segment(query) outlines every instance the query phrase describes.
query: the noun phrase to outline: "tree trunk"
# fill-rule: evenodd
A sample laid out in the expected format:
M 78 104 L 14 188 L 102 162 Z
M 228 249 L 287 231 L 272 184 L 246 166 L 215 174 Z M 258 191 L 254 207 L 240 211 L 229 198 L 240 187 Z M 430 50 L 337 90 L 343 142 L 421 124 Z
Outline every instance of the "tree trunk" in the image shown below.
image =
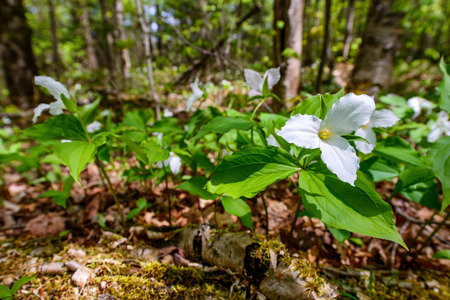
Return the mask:
M 115 88 L 115 65 L 114 44 L 114 40 L 113 36 L 111 32 L 111 27 L 110 22 L 108 16 L 108 8 L 106 0 L 100 0 L 100 5 L 102 13 L 102 35 L 104 47 L 105 57 L 104 55 L 105 60 L 105 64 L 108 70 L 108 79 L 110 84 Z
M 21 0 L 0 0 L 0 48 L 7 89 L 8 87 L 11 102 L 22 109 L 27 109 L 33 106 L 34 87 L 33 78 L 37 74 L 37 70 L 31 44 L 31 31 L 26 20 L 24 8 Z
M 348 3 L 346 17 L 345 35 L 344 40 L 343 52 L 342 56 L 345 61 L 348 57 L 351 45 L 352 39 L 353 28 L 355 12 L 355 0 L 349 0 Z
M 55 12 L 55 7 L 53 1 L 54 0 L 47 0 L 49 10 L 50 28 L 51 35 L 52 49 L 52 62 L 55 75 L 57 80 L 60 80 L 60 78 L 62 71 L 62 67 L 60 58 L 58 50 L 58 41 L 56 28 L 57 28 Z
M 288 100 L 297 97 L 300 85 L 302 45 L 303 33 L 303 12 L 305 0 L 276 0 L 274 3 L 274 28 L 276 32 L 273 45 L 273 61 L 275 67 L 280 67 L 280 71 L 281 77 L 279 82 L 274 88 L 274 93 L 278 95 L 282 100 Z M 283 103 L 277 102 L 273 102 L 272 108 L 276 113 L 281 110 Z M 282 54 L 288 48 L 292 49 L 287 58 Z M 284 26 L 280 29 L 278 25 L 280 21 L 284 22 Z
M 150 29 L 145 20 L 143 13 L 142 4 L 140 0 L 136 0 L 136 9 L 138 18 L 143 34 L 143 38 L 145 51 L 145 55 L 147 66 L 147 78 L 148 78 L 151 96 L 155 104 L 156 117 L 159 121 L 161 118 L 161 111 L 159 99 L 158 95 L 155 90 L 153 74 L 152 61 L 150 42 L 151 40 L 151 33 Z
M 327 62 L 329 54 L 330 36 L 330 28 L 329 23 L 330 25 L 331 4 L 331 0 L 326 0 L 325 5 L 325 18 L 324 37 L 322 46 L 321 59 L 318 71 L 317 82 L 316 89 L 317 93 L 321 93 L 322 84 L 324 68 Z
M 399 45 L 399 40 L 401 31 L 400 27 L 400 23 L 403 13 L 393 11 L 394 0 L 372 0 L 368 13 L 367 21 L 361 45 L 355 62 L 355 66 L 351 78 L 350 89 L 358 93 L 367 93 L 373 96 L 378 95 L 380 89 L 387 89 L 389 85 L 394 64 L 394 57 Z
M 123 42 L 127 40 L 127 37 L 124 25 L 124 9 L 122 0 L 114 0 L 115 10 L 115 15 L 117 24 L 118 36 L 118 41 Z M 121 64 L 123 75 L 126 79 L 130 77 L 130 73 L 131 63 L 130 56 L 128 48 L 122 45 L 120 53 L 121 53 Z
M 96 54 L 94 40 L 92 37 L 91 33 L 91 29 L 89 19 L 89 8 L 87 3 L 83 3 L 82 5 L 82 9 L 81 22 L 83 28 L 86 45 L 87 63 L 88 68 L 91 70 L 96 70 L 98 67 L 98 62 Z

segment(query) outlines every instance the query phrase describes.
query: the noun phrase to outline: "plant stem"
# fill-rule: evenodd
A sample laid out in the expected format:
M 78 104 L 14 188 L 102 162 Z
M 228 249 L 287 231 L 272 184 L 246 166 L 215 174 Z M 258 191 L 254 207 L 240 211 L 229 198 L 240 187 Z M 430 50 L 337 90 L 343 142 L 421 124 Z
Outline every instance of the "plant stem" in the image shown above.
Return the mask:
M 425 229 L 425 227 L 429 225 L 431 223 L 438 211 L 436 209 L 435 211 L 431 217 L 427 220 L 425 222 L 421 227 L 419 231 L 414 238 L 411 244 L 414 245 L 415 245 L 417 240 Z
M 414 254 L 413 259 L 415 259 L 420 253 L 428 244 L 431 240 L 432 238 L 446 222 L 449 218 L 450 217 L 450 213 L 447 213 L 447 215 L 444 219 L 435 229 L 427 238 L 422 245 L 418 251 Z
M 293 236 L 293 233 L 296 223 L 302 202 L 300 194 L 299 195 L 299 199 L 295 214 L 293 222 L 291 226 L 291 229 L 289 235 L 289 240 L 292 240 Z
M 76 220 L 78 224 L 81 228 L 84 228 L 84 224 L 81 221 L 81 219 L 77 212 L 74 208 L 73 203 L 69 200 L 71 199 L 67 199 L 67 201 L 69 204 L 70 209 L 72 210 L 75 216 Z
M 101 162 L 96 154 L 95 156 L 96 164 L 103 174 L 106 180 L 111 193 L 115 201 L 120 218 L 124 231 L 126 231 L 126 224 L 124 215 L 119 201 L 113 187 L 108 175 L 107 174 Z
M 270 235 L 269 234 L 269 226 L 268 211 L 266 201 L 264 197 L 264 195 L 262 191 L 260 194 L 262 199 L 265 211 L 265 218 L 266 232 L 266 236 Z
M 171 205 L 171 201 L 170 196 L 168 183 L 167 176 L 166 166 L 165 165 L 163 161 L 163 163 L 164 177 L 166 188 L 166 195 L 168 202 L 168 212 L 169 222 L 169 226 L 172 226 L 171 217 L 171 212 L 172 208 Z

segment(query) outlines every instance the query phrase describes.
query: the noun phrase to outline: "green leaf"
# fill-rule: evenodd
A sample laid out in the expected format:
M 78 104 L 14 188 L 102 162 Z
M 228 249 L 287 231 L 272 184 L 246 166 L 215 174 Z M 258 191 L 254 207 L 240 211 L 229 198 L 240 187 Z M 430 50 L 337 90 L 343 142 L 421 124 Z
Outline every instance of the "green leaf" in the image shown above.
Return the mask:
M 22 286 L 31 281 L 37 277 L 37 274 L 35 275 L 21 278 L 14 283 L 11 289 L 11 293 L 14 294 L 19 290 Z
M 331 95 L 329 94 L 322 94 L 324 95 L 319 94 L 315 96 L 308 98 L 304 100 L 295 108 L 291 114 L 291 116 L 298 114 L 310 115 L 314 115 L 320 118 L 325 115 L 335 102 L 341 98 L 344 94 L 344 89 L 341 89 L 339 92 Z M 326 111 L 323 111 L 324 109 L 322 101 L 326 104 Z
M 220 134 L 224 134 L 232 129 L 243 130 L 247 130 L 256 124 L 254 122 L 240 118 L 230 117 L 216 117 L 209 122 L 209 123 L 204 126 L 202 130 L 198 132 L 194 139 L 202 138 L 206 134 L 212 132 L 218 133 Z
M 265 147 L 249 145 L 242 148 L 230 156 L 226 157 L 216 169 L 207 185 L 207 190 L 212 193 L 220 194 L 225 193 L 235 198 L 244 197 L 251 198 L 271 184 L 279 180 L 288 178 L 301 169 L 289 154 L 278 148 L 271 146 Z
M 363 239 L 357 238 L 349 238 L 349 241 L 360 247 L 362 247 L 364 244 L 365 243 L 361 240 Z
M 100 213 L 97 214 L 98 218 L 97 222 L 99 225 L 101 227 L 106 230 L 108 230 L 108 227 L 106 225 L 106 218 Z
M 95 144 L 84 141 L 75 141 L 67 143 L 58 143 L 53 146 L 56 155 L 60 157 L 64 164 L 70 168 L 70 173 L 74 180 L 81 186 L 79 179 L 79 175 L 84 169 L 87 164 L 93 161 L 97 149 Z
M 438 210 L 442 207 L 439 201 L 439 192 L 435 179 L 426 182 L 422 182 L 412 185 L 401 190 L 400 194 L 412 201 L 431 208 Z
M 11 299 L 12 299 L 13 294 L 9 288 L 4 285 L 0 285 L 0 299 L 4 300 Z
M 61 94 L 61 99 L 64 104 L 64 105 L 68 111 L 69 110 L 72 113 L 76 113 L 78 110 L 77 104 L 73 101 L 69 99 L 63 94 Z
M 38 124 L 26 129 L 24 132 L 27 136 L 41 140 L 63 139 L 72 140 L 85 140 L 89 139 L 80 122 L 77 118 L 72 115 L 63 114 L 47 119 L 45 122 Z
M 244 216 L 239 217 L 243 225 L 249 228 L 249 229 L 253 229 L 253 226 L 252 217 L 251 213 L 249 213 Z
M 269 131 L 274 131 L 275 129 L 279 129 L 284 126 L 288 119 L 287 117 L 281 115 L 275 114 L 265 113 L 261 113 L 259 116 L 260 122 L 262 126 L 263 127 Z
M 433 256 L 433 258 L 450 259 L 450 249 L 446 249 L 435 253 Z
M 349 141 L 358 141 L 362 142 L 369 143 L 367 140 L 361 137 L 356 135 L 349 134 L 347 135 L 346 135 L 341 136 Z
M 438 86 L 437 89 L 440 93 L 439 107 L 444 110 L 445 110 L 450 113 L 450 77 L 447 71 L 447 67 L 444 61 L 443 56 L 440 61 L 440 62 L 439 66 L 444 75 L 444 76 L 442 80 Z
M 99 98 L 93 102 L 83 106 L 79 109 L 80 115 L 82 120 L 84 124 L 89 124 L 93 122 L 98 112 L 98 108 L 100 103 L 101 98 Z
M 145 151 L 136 143 L 129 138 L 125 136 L 121 136 L 120 139 L 121 140 L 127 145 L 130 151 L 134 151 L 137 158 L 144 163 L 144 164 L 149 165 L 147 156 Z
M 330 228 L 328 228 L 333 237 L 341 244 L 350 237 L 351 233 L 349 231 L 341 229 L 337 229 L 329 227 Z
M 146 113 L 142 110 L 134 110 L 132 111 L 128 111 L 125 115 L 124 120 L 124 124 L 137 129 L 140 131 L 145 132 L 147 128 L 147 124 L 148 120 Z
M 187 191 L 192 194 L 198 196 L 202 199 L 209 200 L 215 200 L 219 195 L 208 192 L 204 187 L 207 183 L 208 179 L 204 177 L 192 177 L 192 178 L 184 182 L 177 186 L 177 188 Z
M 135 216 L 142 210 L 152 206 L 152 203 L 147 203 L 146 199 L 144 198 L 139 198 L 137 202 L 136 203 L 136 208 L 130 211 L 126 219 L 129 220 L 130 220 Z
M 373 157 L 363 162 L 360 165 L 360 170 L 373 179 L 374 182 L 378 182 L 384 180 L 391 180 L 399 174 L 399 170 L 391 164 L 385 160 L 381 158 L 377 157 Z
M 432 169 L 436 177 L 438 178 L 442 185 L 443 195 L 443 200 L 441 210 L 441 214 L 445 210 L 450 203 L 450 137 L 444 137 L 437 140 L 428 151 L 427 156 L 430 161 L 432 165 Z
M 252 212 L 251 211 L 251 210 L 247 203 L 243 200 L 239 198 L 237 199 L 227 196 L 223 196 L 221 200 L 224 208 L 226 212 L 231 213 L 229 214 L 241 217 L 242 217 Z
M 158 141 L 154 140 L 149 140 L 147 141 L 146 141 L 141 144 L 141 148 L 145 153 L 148 159 L 147 163 L 150 167 L 154 162 L 160 161 L 163 161 L 167 159 L 170 155 L 170 151 L 166 149 L 165 149 L 160 145 Z
M 269 92 L 270 92 L 268 84 L 268 76 L 267 76 L 264 81 L 263 85 L 262 94 L 264 98 L 268 98 Z
M 384 202 L 374 188 L 373 184 L 363 176 L 362 172 L 358 172 L 358 177 L 355 183 L 355 187 L 341 181 L 329 171 L 323 163 L 316 163 L 309 170 L 304 170 L 300 173 L 299 184 L 300 191 L 305 208 L 315 217 L 319 219 L 326 225 L 333 228 L 346 230 L 366 235 L 393 241 L 407 248 L 395 226 L 392 209 L 388 203 Z
M 392 136 L 382 140 L 378 141 L 375 148 L 374 147 L 373 153 L 377 155 L 386 159 L 391 160 L 398 162 L 403 162 L 408 163 L 414 165 L 423 166 L 427 165 L 420 157 L 419 153 L 406 141 L 399 137 Z

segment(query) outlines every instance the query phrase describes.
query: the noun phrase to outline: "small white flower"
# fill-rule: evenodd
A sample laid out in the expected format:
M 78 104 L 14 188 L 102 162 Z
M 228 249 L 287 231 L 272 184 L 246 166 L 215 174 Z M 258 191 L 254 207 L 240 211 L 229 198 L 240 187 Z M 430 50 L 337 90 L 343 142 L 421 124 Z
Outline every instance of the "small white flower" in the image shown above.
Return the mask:
M 103 110 L 101 113 L 102 118 L 103 117 L 108 117 L 106 116 L 110 115 L 110 110 L 109 109 L 105 109 L 107 110 Z
M 438 113 L 438 117 L 437 121 L 432 124 L 430 128 L 431 130 L 427 137 L 427 141 L 431 143 L 435 142 L 444 133 L 448 136 L 450 136 L 450 123 L 448 114 L 446 111 L 442 111 Z
M 99 130 L 102 126 L 101 122 L 95 121 L 86 126 L 86 129 L 88 133 L 91 133 Z
M 343 136 L 357 130 L 369 122 L 371 116 L 376 107 L 373 98 L 366 95 L 347 94 L 338 100 L 332 107 L 326 116 L 324 120 L 312 115 L 302 115 L 300 114 L 292 116 L 278 134 L 288 142 L 307 149 L 314 149 L 319 148 L 321 151 L 321 159 L 326 164 L 328 169 L 335 174 L 340 180 L 354 185 L 359 167 L 359 159 L 356 155 L 356 151 Z
M 169 158 L 167 158 L 164 162 L 158 161 L 160 162 L 156 162 L 157 167 L 159 168 L 163 168 L 165 166 L 169 166 L 171 171 L 174 175 L 177 175 L 180 171 L 182 163 L 181 162 L 181 158 L 176 155 L 175 153 L 171 152 L 170 153 Z
M 359 141 L 355 141 L 355 145 L 358 150 L 363 153 L 367 154 L 372 152 L 375 146 L 376 142 L 376 136 L 372 129 L 373 128 L 384 127 L 384 128 L 393 126 L 400 119 L 391 111 L 386 109 L 382 109 L 373 112 L 368 123 L 356 131 L 355 135 L 362 137 L 368 141 L 369 143 Z
M 163 116 L 167 118 L 169 117 L 173 117 L 173 112 L 167 108 L 165 108 L 163 112 Z
M 234 86 L 232 85 L 230 81 L 224 79 L 221 81 L 221 85 L 225 88 L 231 91 L 234 90 Z
M 64 104 L 61 99 L 61 94 L 68 98 L 70 97 L 67 89 L 64 85 L 57 81 L 49 77 L 45 76 L 35 76 L 35 84 L 43 87 L 47 89 L 50 94 L 57 100 L 49 104 L 40 104 L 34 109 L 34 113 L 33 122 L 35 123 L 44 110 L 50 109 L 50 114 L 54 115 L 58 115 L 63 113 L 63 109 L 65 108 Z
M 203 96 L 203 91 L 199 89 L 199 85 L 198 87 L 199 82 L 198 77 L 197 77 L 194 82 L 190 84 L 190 86 L 193 92 L 192 93 L 189 97 L 186 103 L 186 112 L 189 112 L 191 109 L 194 103 Z
M 421 114 L 422 109 L 425 109 L 427 112 L 427 114 L 431 113 L 432 107 L 433 109 L 433 104 L 427 100 L 423 98 L 419 97 L 412 97 L 407 101 L 407 105 L 413 109 L 414 113 L 411 119 L 414 119 Z
M 64 139 L 60 141 L 62 142 L 60 143 L 68 143 L 72 142 L 72 140 L 68 140 Z
M 249 69 L 245 69 L 244 72 L 245 79 L 247 84 L 251 87 L 251 91 L 249 93 L 249 98 L 258 95 L 262 95 L 263 86 L 267 77 L 269 90 L 271 90 L 276 83 L 280 80 L 280 68 L 272 68 L 265 72 L 263 76 L 259 73 L 253 70 Z

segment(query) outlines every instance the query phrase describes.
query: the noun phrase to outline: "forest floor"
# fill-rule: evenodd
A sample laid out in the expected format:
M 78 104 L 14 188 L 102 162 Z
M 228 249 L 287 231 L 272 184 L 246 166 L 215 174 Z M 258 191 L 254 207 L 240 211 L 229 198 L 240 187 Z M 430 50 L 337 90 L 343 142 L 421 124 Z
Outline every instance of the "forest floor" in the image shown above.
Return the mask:
M 154 205 L 128 222 L 128 232 L 120 234 L 119 218 L 111 195 L 102 183 L 94 164 L 82 173 L 83 188 L 74 183 L 71 193 L 71 204 L 66 211 L 48 198 L 34 199 L 50 188 L 61 190 L 59 186 L 40 183 L 30 186 L 27 179 L 10 168 L 5 176 L 2 193 L 5 204 L 0 210 L 3 221 L 0 231 L 0 283 L 9 286 L 19 278 L 39 273 L 38 277 L 18 291 L 17 297 L 23 299 L 239 299 L 259 294 L 252 287 L 252 281 L 226 270 L 217 269 L 207 271 L 202 263 L 183 256 L 183 251 L 171 246 L 167 234 L 169 226 L 165 184 L 153 187 L 137 182 L 123 184 L 118 163 L 109 173 L 126 214 L 142 196 Z M 395 209 L 396 223 L 410 252 L 391 242 L 354 234 L 351 239 L 339 244 L 320 221 L 306 217 L 298 218 L 291 239 L 289 235 L 298 199 L 291 182 L 283 181 L 270 187 L 265 194 L 268 207 L 269 233 L 266 237 L 265 215 L 262 199 L 257 197 L 247 202 L 252 206 L 254 230 L 251 235 L 283 242 L 290 256 L 300 261 L 317 275 L 332 283 L 342 298 L 367 299 L 450 299 L 450 260 L 432 258 L 433 253 L 448 248 L 450 241 L 449 226 L 442 227 L 427 246 L 418 254 L 417 250 L 437 224 L 427 225 L 418 238 L 413 241 L 426 220 L 432 218 L 438 224 L 443 218 L 426 207 L 395 197 L 392 203 Z M 235 216 L 230 215 L 212 201 L 199 199 L 169 183 L 173 204 L 171 214 L 174 228 L 181 228 L 190 224 L 207 224 L 229 232 L 249 232 Z M 393 189 L 392 183 L 382 182 L 376 188 L 385 199 Z M 136 234 L 136 228 L 147 228 L 164 236 L 154 238 Z M 77 268 L 72 266 L 75 262 L 86 267 L 87 274 L 72 275 Z M 105 216 L 103 227 L 99 226 L 98 212 Z

